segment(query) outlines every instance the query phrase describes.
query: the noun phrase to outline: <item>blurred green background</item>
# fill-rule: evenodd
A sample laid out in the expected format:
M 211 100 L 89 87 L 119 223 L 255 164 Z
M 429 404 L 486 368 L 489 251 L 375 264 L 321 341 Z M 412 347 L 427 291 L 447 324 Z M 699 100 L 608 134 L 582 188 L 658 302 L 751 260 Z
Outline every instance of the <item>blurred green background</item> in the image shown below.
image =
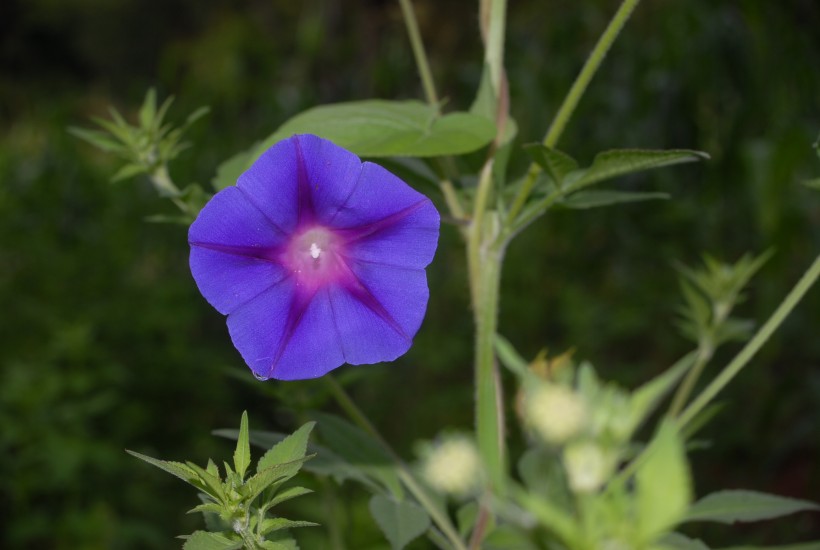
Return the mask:
M 167 459 L 228 458 L 232 445 L 209 434 L 212 429 L 237 426 L 242 409 L 249 409 L 252 428 L 286 430 L 295 426 L 283 394 L 308 406 L 323 404 L 321 383 L 255 383 L 231 345 L 223 320 L 199 295 L 188 272 L 185 227 L 144 223 L 145 215 L 170 211 L 144 181 L 108 184 L 118 162 L 66 134 L 69 125 L 88 126 L 89 115 L 104 115 L 110 103 L 132 118 L 148 87 L 177 96 L 170 118 L 177 121 L 202 104 L 213 110 L 188 133 L 194 145 L 171 168 L 176 182 L 208 184 L 218 163 L 269 134 L 287 117 L 318 103 L 367 98 L 422 97 L 397 2 L 380 1 L 6 0 L 0 4 L 0 430 L 0 546 L 4 548 L 172 548 L 174 536 L 197 528 L 199 518 L 183 514 L 197 502 L 186 486 L 124 454 L 125 447 Z M 598 150 L 617 147 L 690 147 L 710 152 L 712 161 L 627 179 L 618 185 L 670 191 L 675 200 L 608 209 L 556 212 L 530 229 L 512 246 L 504 275 L 500 330 L 529 357 L 545 346 L 556 354 L 572 346 L 607 378 L 632 386 L 661 370 L 689 349 L 673 326 L 678 297 L 673 260 L 695 263 L 703 250 L 732 262 L 745 252 L 776 248 L 738 313 L 764 321 L 820 249 L 820 194 L 798 183 L 820 175 L 820 162 L 811 147 L 820 129 L 820 5 L 814 0 L 662 0 L 641 4 L 578 109 L 559 147 L 588 162 Z M 693 455 L 698 495 L 719 488 L 749 488 L 805 498 L 820 498 L 820 290 L 815 289 L 724 396 L 727 408 L 703 433 L 713 444 Z M 445 426 L 469 430 L 472 422 L 471 330 L 462 254 L 454 229 L 446 227 L 435 263 L 429 269 L 431 298 L 428 315 L 411 352 L 394 364 L 342 369 L 358 402 L 404 455 Z M 506 59 L 520 142 L 537 141 L 617 4 L 611 0 L 511 1 Z M 454 110 L 469 107 L 482 67 L 474 2 L 417 0 L 416 6 L 440 93 Z M 687 530 L 710 541 L 784 543 L 820 536 L 816 516 L 801 515 L 770 526 Z M 349 548 L 386 547 L 360 504 L 340 511 Z M 310 497 L 290 515 L 321 522 L 326 511 L 318 497 Z M 322 548 L 324 532 L 318 528 L 304 539 L 303 548 Z M 335 497 L 364 503 L 357 488 L 344 486 Z M 719 353 L 714 368 L 729 360 L 737 345 Z M 512 167 L 522 170 L 526 159 L 516 153 Z

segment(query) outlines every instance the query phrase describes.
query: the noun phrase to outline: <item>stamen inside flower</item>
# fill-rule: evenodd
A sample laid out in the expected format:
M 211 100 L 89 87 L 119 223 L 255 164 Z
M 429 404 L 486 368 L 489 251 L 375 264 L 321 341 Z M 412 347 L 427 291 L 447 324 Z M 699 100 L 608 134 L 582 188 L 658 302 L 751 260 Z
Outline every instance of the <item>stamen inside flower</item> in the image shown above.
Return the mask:
M 331 230 L 320 226 L 315 226 L 294 235 L 282 258 L 283 262 L 295 275 L 298 286 L 314 289 L 330 282 L 337 282 L 346 276 L 349 272 L 340 256 L 344 246 L 340 237 Z

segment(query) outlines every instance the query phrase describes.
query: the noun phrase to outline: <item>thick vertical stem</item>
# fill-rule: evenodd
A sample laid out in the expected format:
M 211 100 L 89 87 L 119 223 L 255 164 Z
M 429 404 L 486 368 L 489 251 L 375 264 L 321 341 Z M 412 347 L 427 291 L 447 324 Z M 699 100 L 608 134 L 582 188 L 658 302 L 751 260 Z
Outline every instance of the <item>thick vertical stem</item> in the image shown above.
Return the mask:
M 478 278 L 474 282 L 478 304 L 475 312 L 476 330 L 475 361 L 476 391 L 476 428 L 478 445 L 487 470 L 491 487 L 496 494 L 504 494 L 506 482 L 506 467 L 503 401 L 501 385 L 494 349 L 494 341 L 497 330 L 498 310 L 503 251 L 493 248 L 481 256 Z

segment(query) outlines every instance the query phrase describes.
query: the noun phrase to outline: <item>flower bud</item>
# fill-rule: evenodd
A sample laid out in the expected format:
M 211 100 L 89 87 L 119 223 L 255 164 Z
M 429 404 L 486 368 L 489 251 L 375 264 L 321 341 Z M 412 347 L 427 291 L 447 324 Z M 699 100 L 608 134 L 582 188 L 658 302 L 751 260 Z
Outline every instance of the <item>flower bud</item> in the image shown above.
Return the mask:
M 546 442 L 556 444 L 563 444 L 581 431 L 584 427 L 587 414 L 586 407 L 582 398 L 576 393 L 567 387 L 551 384 L 543 384 L 527 395 L 525 406 L 525 417 L 532 429 Z
M 579 442 L 570 445 L 564 449 L 564 464 L 567 472 L 570 488 L 577 493 L 589 493 L 598 490 L 606 480 L 609 473 L 611 462 L 599 446 L 591 442 Z
M 466 496 L 479 487 L 482 475 L 481 461 L 477 450 L 473 442 L 464 437 L 450 437 L 437 445 L 432 449 L 427 457 L 423 471 L 424 476 L 431 486 L 442 492 L 456 496 Z

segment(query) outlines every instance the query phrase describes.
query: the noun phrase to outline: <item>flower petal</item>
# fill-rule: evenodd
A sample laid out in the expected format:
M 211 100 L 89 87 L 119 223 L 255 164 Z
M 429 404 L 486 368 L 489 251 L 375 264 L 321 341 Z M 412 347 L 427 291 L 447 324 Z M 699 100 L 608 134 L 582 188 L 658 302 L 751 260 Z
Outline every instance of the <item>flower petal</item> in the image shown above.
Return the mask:
M 238 187 L 229 187 L 219 192 L 207 203 L 189 229 L 188 238 L 190 244 L 195 245 L 208 244 L 226 247 L 236 247 L 241 252 L 248 252 L 243 255 L 254 255 L 254 250 L 259 251 L 276 247 L 285 241 L 286 235 L 268 220 L 261 210 L 256 207 Z
M 394 360 L 408 350 L 425 314 L 429 293 L 424 270 L 404 269 L 368 264 L 350 266 L 357 279 L 357 284 L 333 288 L 330 295 L 340 339 L 346 362 L 353 364 L 367 364 Z
M 192 245 L 190 257 L 190 268 L 199 290 L 209 303 L 223 315 L 228 314 L 259 294 L 288 276 L 288 272 L 279 265 L 263 259 L 232 254 L 198 245 Z
M 246 362 L 259 378 L 275 378 L 281 380 L 290 380 L 316 378 L 343 364 L 344 360 L 334 322 L 326 288 L 322 289 L 312 296 L 306 296 L 294 286 L 292 279 L 288 279 L 263 293 L 235 311 L 228 318 L 228 326 L 232 340 Z
M 429 199 L 409 186 L 399 178 L 379 165 L 366 161 L 362 166 L 360 178 L 358 183 L 344 202 L 338 202 L 336 207 L 337 211 L 328 222 L 337 228 L 352 228 L 374 223 L 411 208 L 422 202 L 426 202 L 435 214 L 436 226 L 438 228 L 438 214 Z
M 429 200 L 426 199 L 407 208 L 371 224 L 345 231 L 348 240 L 345 254 L 349 259 L 398 267 L 422 269 L 432 261 L 437 247 L 439 232 L 439 214 Z

